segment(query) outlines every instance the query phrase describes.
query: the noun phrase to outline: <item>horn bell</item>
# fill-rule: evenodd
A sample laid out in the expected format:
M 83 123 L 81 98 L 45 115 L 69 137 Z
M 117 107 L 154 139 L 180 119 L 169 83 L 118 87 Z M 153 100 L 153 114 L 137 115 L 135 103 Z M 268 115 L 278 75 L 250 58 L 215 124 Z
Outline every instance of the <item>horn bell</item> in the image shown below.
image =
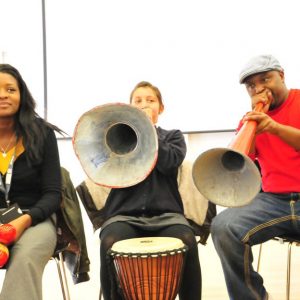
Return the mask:
M 251 202 L 260 190 L 261 188 L 261 177 L 258 168 L 248 156 L 237 151 L 226 148 L 215 148 L 204 152 L 198 156 L 193 165 L 192 174 L 194 182 L 199 191 L 208 199 L 212 202 L 218 205 L 228 207 L 236 207 L 243 206 Z
M 158 152 L 158 142 L 156 130 L 146 114 L 141 110 L 128 104 L 122 103 L 112 103 L 95 107 L 82 115 L 76 125 L 73 137 L 73 147 L 83 169 L 89 178 L 96 184 L 113 188 L 122 188 L 132 186 L 144 180 L 152 170 L 156 163 Z

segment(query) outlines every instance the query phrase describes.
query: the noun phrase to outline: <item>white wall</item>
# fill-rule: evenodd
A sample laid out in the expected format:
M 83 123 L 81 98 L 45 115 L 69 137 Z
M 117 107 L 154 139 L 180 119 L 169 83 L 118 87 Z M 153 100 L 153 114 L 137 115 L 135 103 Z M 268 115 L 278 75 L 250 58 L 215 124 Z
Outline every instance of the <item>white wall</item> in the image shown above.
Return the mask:
M 242 115 L 250 108 L 250 103 L 243 86 L 238 85 L 238 75 L 242 66 L 251 56 L 262 53 L 271 53 L 278 57 L 285 69 L 288 86 L 297 88 L 300 68 L 299 52 L 300 44 L 295 42 L 298 35 L 299 21 L 297 0 L 252 0 L 251 2 L 242 0 L 163 0 L 109 0 L 45 0 L 46 8 L 46 30 L 48 77 L 48 119 L 72 135 L 76 123 L 81 114 L 95 106 L 110 102 L 127 102 L 131 90 L 138 81 L 149 80 L 160 88 L 165 100 L 166 108 L 161 125 L 167 128 L 179 128 L 184 131 L 193 131 L 233 129 Z M 39 104 L 38 108 L 43 116 L 43 88 L 42 17 L 41 0 L 0 0 L 0 61 L 14 64 L 22 73 Z
M 14 65 L 21 73 L 38 105 L 38 111 L 43 117 L 44 111 L 44 94 L 43 71 L 43 58 L 42 27 L 41 0 L 30 0 L 26 1 L 18 0 L 9 0 L 11 1 L 0 0 L 0 10 L 1 14 L 0 21 L 0 63 L 8 63 Z
M 242 115 L 250 108 L 250 102 L 243 87 L 238 84 L 238 76 L 241 68 L 248 59 L 256 54 L 271 53 L 278 57 L 286 70 L 288 83 L 292 85 L 298 84 L 300 66 L 299 53 L 300 44 L 295 42 L 300 24 L 298 16 L 298 5 L 296 0 L 252 0 L 251 2 L 243 0 L 163 0 L 112 0 L 108 1 L 90 0 L 56 0 L 47 2 L 47 25 L 49 78 L 49 115 L 50 119 L 72 134 L 75 122 L 83 112 L 97 105 L 109 102 L 127 102 L 131 90 L 138 81 L 147 80 L 158 86 L 161 90 L 165 100 L 166 108 L 161 124 L 167 128 L 179 128 L 184 131 L 195 131 L 221 129 L 233 129 Z M 66 120 L 57 111 L 73 111 Z

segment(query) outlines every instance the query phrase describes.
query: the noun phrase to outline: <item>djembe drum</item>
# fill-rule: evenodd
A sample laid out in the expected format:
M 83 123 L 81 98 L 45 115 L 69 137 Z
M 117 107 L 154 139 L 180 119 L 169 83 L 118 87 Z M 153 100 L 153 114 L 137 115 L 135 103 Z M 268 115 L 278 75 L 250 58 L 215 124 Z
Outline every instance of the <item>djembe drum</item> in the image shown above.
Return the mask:
M 115 243 L 110 250 L 109 254 L 112 258 L 116 276 L 124 297 L 127 300 L 173 300 L 177 295 L 181 279 L 181 272 L 183 267 L 185 255 L 187 248 L 180 239 L 168 237 L 149 237 L 147 238 L 136 238 L 124 240 Z

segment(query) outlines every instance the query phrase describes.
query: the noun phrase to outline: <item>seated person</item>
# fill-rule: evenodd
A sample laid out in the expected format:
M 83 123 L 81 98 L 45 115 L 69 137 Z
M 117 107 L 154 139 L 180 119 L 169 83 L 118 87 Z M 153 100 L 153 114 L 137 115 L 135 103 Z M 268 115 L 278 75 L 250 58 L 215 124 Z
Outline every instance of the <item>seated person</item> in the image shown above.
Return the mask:
M 252 267 L 253 258 L 251 250 L 252 245 L 260 244 L 280 235 L 300 235 L 300 117 L 300 90 L 287 88 L 285 82 L 285 74 L 277 59 L 270 55 L 261 55 L 251 59 L 244 67 L 240 75 L 240 83 L 245 85 L 254 108 L 258 102 L 264 102 L 263 112 L 252 111 L 246 114 L 242 121 L 253 120 L 257 122 L 256 135 L 249 154 L 253 159 L 257 159 L 261 169 L 262 179 L 262 190 L 249 205 L 237 208 L 229 208 L 223 211 L 214 218 L 211 229 L 212 238 L 222 264 L 229 296 L 233 300 L 266 300 L 270 298 L 263 284 L 263 279 Z
M 108 300 L 115 299 L 122 299 L 116 289 L 112 289 L 107 258 L 108 251 L 115 242 L 126 239 L 151 236 L 164 237 L 173 237 L 181 239 L 188 248 L 179 294 L 180 300 L 201 300 L 201 272 L 197 244 L 193 230 L 184 216 L 183 205 L 178 189 L 177 177 L 178 169 L 186 156 L 186 144 L 182 133 L 178 130 L 165 130 L 156 126 L 159 147 L 157 164 L 145 180 L 131 187 L 111 190 L 106 201 L 104 208 L 105 221 L 101 228 L 100 237 L 101 241 L 100 245 L 100 278 L 104 299 Z M 158 88 L 147 82 L 139 82 L 133 90 L 130 97 L 130 103 L 144 111 L 155 126 L 159 116 L 164 110 L 161 94 Z
M 42 300 L 42 277 L 45 266 L 53 254 L 56 246 L 57 237 L 55 224 L 50 218 L 55 216 L 55 212 L 59 209 L 61 200 L 61 174 L 57 142 L 54 131 L 61 132 L 58 128 L 48 123 L 38 116 L 35 110 L 35 102 L 19 72 L 13 67 L 7 64 L 0 64 L 0 176 L 0 208 L 6 208 L 16 203 L 25 212 L 8 223 L 15 228 L 15 237 L 9 247 L 10 255 L 6 268 L 5 277 L 0 295 L 0 300 L 14 300 L 19 299 Z

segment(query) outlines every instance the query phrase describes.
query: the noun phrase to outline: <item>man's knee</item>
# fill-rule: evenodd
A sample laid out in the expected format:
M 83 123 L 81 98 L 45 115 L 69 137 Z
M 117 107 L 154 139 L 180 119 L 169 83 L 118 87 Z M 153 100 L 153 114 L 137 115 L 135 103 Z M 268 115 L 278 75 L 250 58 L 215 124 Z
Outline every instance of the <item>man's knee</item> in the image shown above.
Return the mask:
M 231 232 L 231 228 L 234 227 L 234 226 L 231 220 L 225 217 L 227 216 L 220 214 L 213 219 L 211 226 L 211 234 L 213 239 L 216 239 L 221 238 L 227 235 L 228 235 L 229 232 Z

